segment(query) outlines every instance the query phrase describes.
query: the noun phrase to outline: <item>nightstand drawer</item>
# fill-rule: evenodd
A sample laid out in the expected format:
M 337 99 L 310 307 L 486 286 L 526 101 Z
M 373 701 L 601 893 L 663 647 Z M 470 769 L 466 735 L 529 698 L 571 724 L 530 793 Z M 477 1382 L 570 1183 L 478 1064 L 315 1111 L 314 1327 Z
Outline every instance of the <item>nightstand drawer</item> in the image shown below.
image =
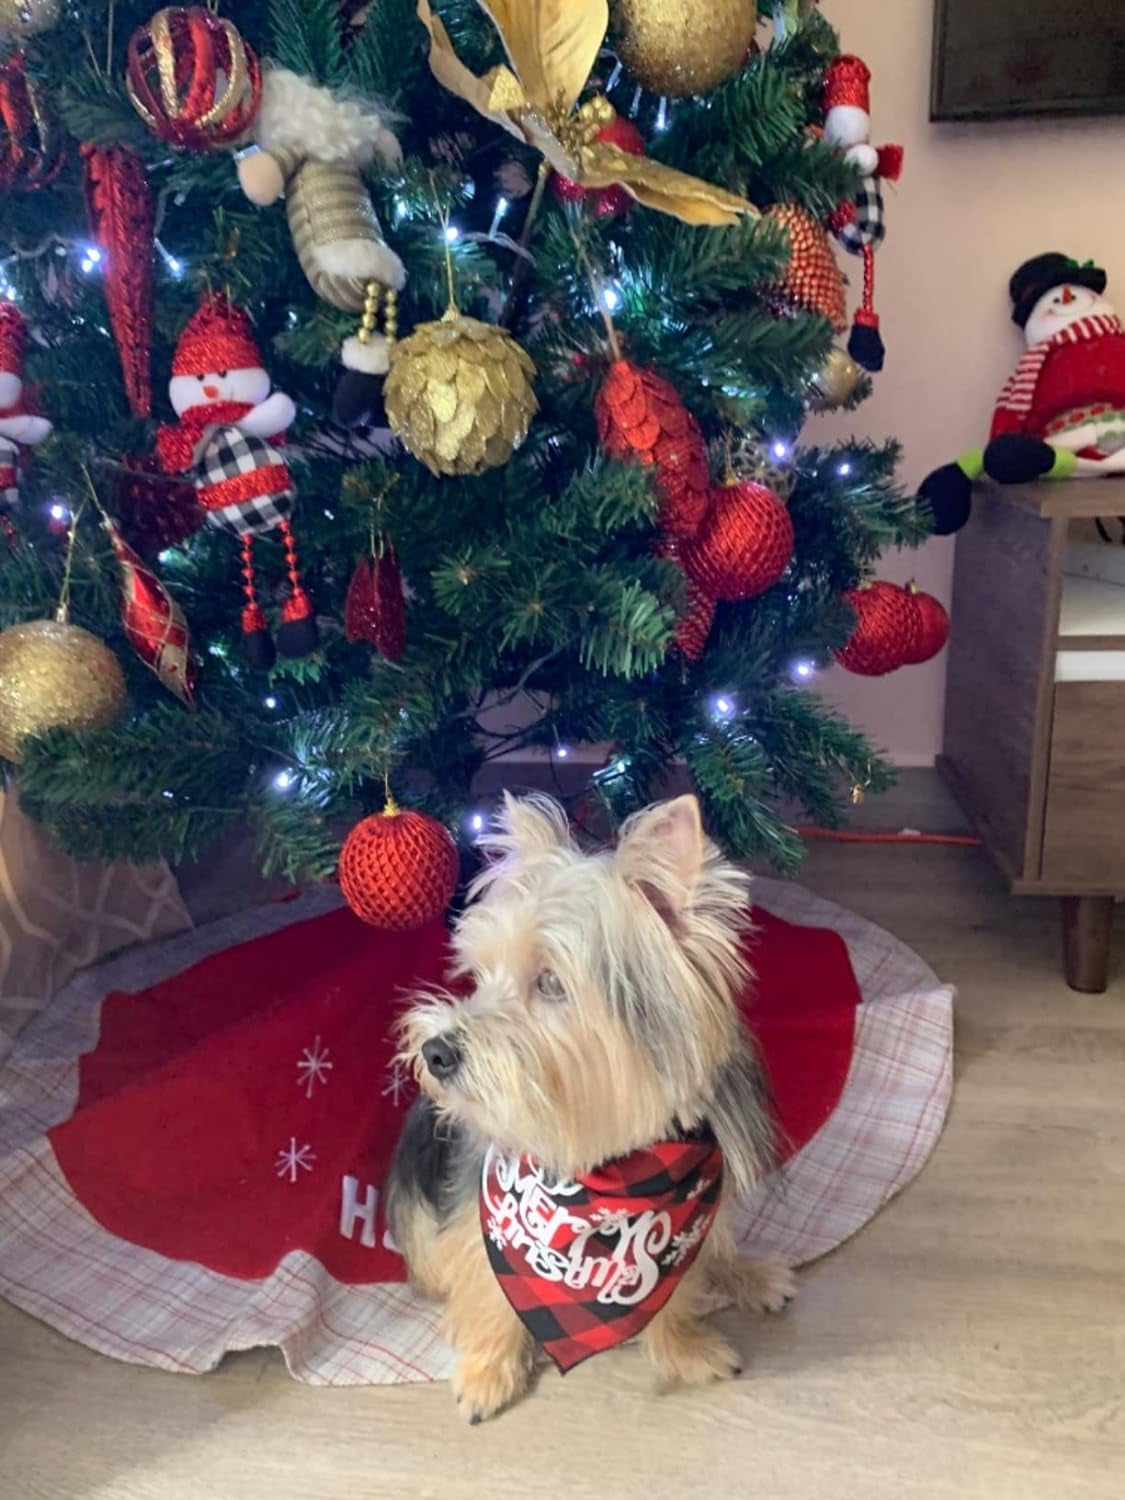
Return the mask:
M 1115 681 L 1056 682 L 1046 801 L 1041 878 L 1051 884 L 1072 884 L 1077 888 L 1103 887 L 1108 893 L 1125 889 L 1125 682 Z

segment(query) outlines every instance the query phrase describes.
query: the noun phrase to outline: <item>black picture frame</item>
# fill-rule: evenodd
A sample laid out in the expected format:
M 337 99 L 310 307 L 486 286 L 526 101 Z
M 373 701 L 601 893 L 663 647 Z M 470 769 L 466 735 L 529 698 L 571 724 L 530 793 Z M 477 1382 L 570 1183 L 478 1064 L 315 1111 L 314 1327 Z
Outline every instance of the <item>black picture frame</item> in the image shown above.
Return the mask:
M 930 121 L 935 122 L 966 122 L 1049 116 L 1106 116 L 1125 114 L 1125 74 L 1119 91 L 1111 95 L 1055 97 L 1030 97 L 1024 101 L 1008 100 L 995 103 L 954 103 L 949 96 L 949 77 L 946 65 L 949 27 L 957 0 L 934 0 L 933 40 L 930 99 Z M 1005 0 L 976 0 L 980 4 L 1000 4 Z M 1015 7 L 1019 0 L 1006 0 Z

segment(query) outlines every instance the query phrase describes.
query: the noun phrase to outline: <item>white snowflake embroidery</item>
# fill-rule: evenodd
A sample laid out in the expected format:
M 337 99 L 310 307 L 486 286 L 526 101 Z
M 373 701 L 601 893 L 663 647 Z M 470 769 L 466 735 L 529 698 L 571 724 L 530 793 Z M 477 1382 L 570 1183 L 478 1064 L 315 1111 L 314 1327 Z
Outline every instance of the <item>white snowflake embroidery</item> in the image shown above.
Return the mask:
M 499 1248 L 504 1249 L 508 1243 L 503 1224 L 496 1216 L 490 1216 L 488 1223 L 488 1236 L 491 1242 Z
M 312 1047 L 303 1049 L 302 1058 L 297 1062 L 298 1086 L 306 1089 L 306 1098 L 311 1099 L 316 1084 L 327 1084 L 328 1080 L 327 1074 L 334 1068 L 334 1063 L 330 1060 L 330 1050 L 322 1047 L 321 1038 L 318 1034 Z
M 387 1078 L 387 1085 L 382 1091 L 382 1097 L 390 1097 L 394 1106 L 399 1107 L 402 1102 L 402 1098 L 409 1086 L 410 1080 L 407 1074 L 400 1065 L 396 1064 Z
M 663 1258 L 662 1264 L 667 1267 L 675 1267 L 680 1265 L 703 1238 L 707 1231 L 708 1223 L 707 1219 L 700 1219 L 691 1227 L 676 1235 Z
M 687 1195 L 688 1199 L 692 1199 L 700 1196 L 704 1193 L 712 1186 L 714 1179 L 710 1177 L 701 1177 L 697 1183 L 690 1189 Z
M 591 1220 L 597 1227 L 598 1233 L 607 1236 L 619 1236 L 625 1233 L 629 1227 L 631 1220 L 631 1216 L 626 1210 L 605 1208 L 598 1208 L 591 1216 Z
M 279 1151 L 275 1165 L 276 1175 L 280 1178 L 288 1177 L 291 1184 L 297 1181 L 299 1171 L 312 1171 L 312 1163 L 316 1161 L 316 1156 L 308 1144 L 298 1147 L 295 1137 L 291 1137 L 288 1148 Z

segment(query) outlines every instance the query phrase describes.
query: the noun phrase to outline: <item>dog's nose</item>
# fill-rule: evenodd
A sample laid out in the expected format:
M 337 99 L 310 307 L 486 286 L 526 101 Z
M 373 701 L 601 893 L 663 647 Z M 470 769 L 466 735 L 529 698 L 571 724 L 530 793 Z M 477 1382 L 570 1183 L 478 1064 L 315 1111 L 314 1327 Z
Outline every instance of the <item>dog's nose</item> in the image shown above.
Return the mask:
M 422 1055 L 432 1075 L 439 1081 L 448 1081 L 458 1070 L 462 1060 L 461 1052 L 453 1041 L 448 1036 L 430 1039 L 423 1044 Z

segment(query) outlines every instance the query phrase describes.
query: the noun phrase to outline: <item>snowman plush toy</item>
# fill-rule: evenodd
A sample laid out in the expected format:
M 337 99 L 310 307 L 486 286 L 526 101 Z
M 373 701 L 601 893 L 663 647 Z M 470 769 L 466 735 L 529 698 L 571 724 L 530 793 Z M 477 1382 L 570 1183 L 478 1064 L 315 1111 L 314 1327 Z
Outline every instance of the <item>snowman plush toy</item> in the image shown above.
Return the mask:
M 998 483 L 1024 483 L 1036 480 L 1125 473 L 1125 328 L 1106 296 L 1107 274 L 1090 260 L 1082 264 L 1055 251 L 1028 260 L 1011 278 L 1012 319 L 1023 331 L 1028 349 L 998 397 L 988 444 L 935 471 L 924 481 L 920 491 L 933 507 L 937 534 L 952 534 L 969 520 L 973 482 L 984 473 Z
M 268 671 L 276 659 L 275 646 L 258 596 L 253 551 L 255 538 L 277 529 L 285 546 L 288 588 L 282 607 L 276 650 L 295 658 L 317 649 L 316 615 L 299 575 L 296 544 L 289 519 L 297 493 L 293 478 L 277 446 L 297 414 L 290 396 L 272 389 L 246 313 L 218 294 L 209 294 L 181 334 L 174 357 L 168 394 L 179 421 L 158 433 L 158 453 L 165 473 L 190 473 L 209 524 L 232 533 L 240 541 L 245 602 L 241 618 L 247 664 Z
M 19 473 L 22 448 L 42 443 L 52 433 L 52 425 L 46 418 L 25 411 L 22 372 L 28 332 L 23 317 L 11 302 L 0 302 L 0 528 L 12 535 L 12 517 L 19 504 Z

